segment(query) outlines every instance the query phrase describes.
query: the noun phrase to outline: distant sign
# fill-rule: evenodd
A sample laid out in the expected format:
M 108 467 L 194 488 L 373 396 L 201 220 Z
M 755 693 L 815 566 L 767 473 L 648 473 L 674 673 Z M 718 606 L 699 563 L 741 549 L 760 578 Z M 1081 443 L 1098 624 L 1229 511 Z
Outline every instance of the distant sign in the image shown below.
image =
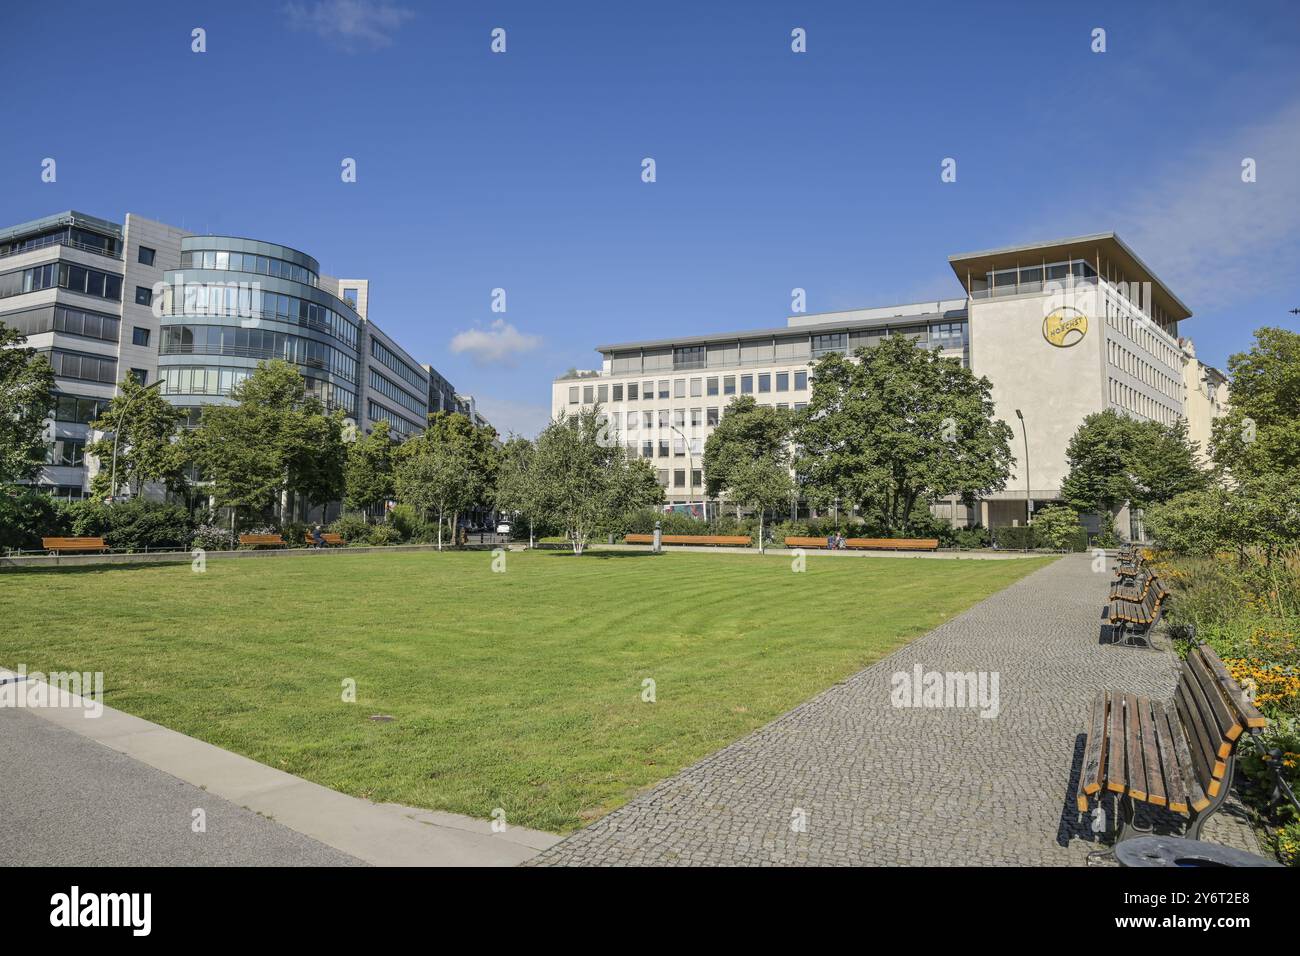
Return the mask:
M 1062 307 L 1054 310 L 1045 317 L 1043 324 L 1043 337 L 1054 346 L 1063 348 L 1075 345 L 1085 337 L 1088 329 L 1088 319 L 1080 310 L 1070 307 Z

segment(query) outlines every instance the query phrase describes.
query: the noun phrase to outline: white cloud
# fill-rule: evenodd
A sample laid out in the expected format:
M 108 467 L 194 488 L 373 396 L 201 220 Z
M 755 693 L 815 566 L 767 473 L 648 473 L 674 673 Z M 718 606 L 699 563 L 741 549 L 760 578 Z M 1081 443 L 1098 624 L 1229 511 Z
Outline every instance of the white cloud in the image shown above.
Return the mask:
M 496 319 L 488 329 L 471 329 L 458 332 L 451 341 L 450 348 L 456 354 L 468 353 L 478 364 L 503 363 L 512 364 L 517 356 L 535 349 L 540 346 L 542 339 L 538 336 L 522 333 L 514 326 L 501 319 Z
M 1300 100 L 1222 140 L 1205 146 L 1170 166 L 1158 179 L 1118 204 L 1117 230 L 1194 311 L 1226 306 L 1247 296 L 1292 283 L 1300 256 L 1300 145 Z M 1242 160 L 1248 157 L 1257 162 L 1257 182 L 1242 183 Z
M 550 422 L 550 410 L 545 404 L 534 404 L 494 398 L 476 398 L 477 410 L 495 427 L 503 441 L 512 433 L 531 439 L 536 437 Z
M 299 2 L 286 3 L 284 11 L 294 29 L 313 32 L 327 39 L 338 41 L 352 49 L 359 43 L 376 50 L 391 45 L 395 35 L 405 23 L 415 16 L 414 11 L 384 0 L 317 0 L 313 3 Z

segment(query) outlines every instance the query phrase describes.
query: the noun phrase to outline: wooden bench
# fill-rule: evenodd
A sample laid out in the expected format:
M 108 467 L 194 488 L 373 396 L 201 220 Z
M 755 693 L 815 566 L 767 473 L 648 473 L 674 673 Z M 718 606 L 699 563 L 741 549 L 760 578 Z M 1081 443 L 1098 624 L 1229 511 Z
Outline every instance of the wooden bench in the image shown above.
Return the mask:
M 847 538 L 845 542 L 846 547 L 852 549 L 909 550 L 924 550 L 933 551 L 939 547 L 939 539 L 879 538 Z
M 752 539 L 748 536 L 708 535 L 677 535 L 663 534 L 661 538 L 661 544 L 686 545 L 738 546 L 752 546 Z M 653 534 L 634 534 L 625 535 L 624 542 L 630 544 L 653 544 Z
M 1125 598 L 1114 598 L 1110 601 L 1107 612 L 1107 618 L 1112 628 L 1112 643 L 1135 644 L 1133 638 L 1141 637 L 1150 645 L 1150 633 L 1162 615 L 1169 593 L 1158 580 L 1153 578 L 1150 586 L 1146 588 L 1144 595 L 1139 601 L 1131 601 Z
M 1139 573 L 1130 577 L 1119 577 L 1111 584 L 1110 601 L 1127 601 L 1133 603 L 1139 603 L 1144 600 L 1148 591 L 1153 587 L 1164 590 L 1163 584 L 1155 574 L 1143 568 Z
M 263 547 L 285 547 L 285 542 L 282 536 L 278 534 L 242 534 L 238 536 L 240 546 Z
M 346 544 L 340 534 L 334 533 L 322 532 L 321 537 L 325 546 L 342 546 Z M 308 531 L 305 535 L 305 541 L 307 545 L 315 546 L 316 542 L 312 534 Z
M 790 548 L 819 548 L 826 549 L 828 546 L 826 537 L 796 536 L 787 536 L 785 539 L 785 547 Z
M 109 550 L 102 537 L 42 537 L 42 548 L 57 556 L 60 552 L 85 552 L 96 551 L 101 552 Z
M 1130 693 L 1102 690 L 1094 700 L 1076 800 L 1079 812 L 1088 812 L 1090 799 L 1109 791 L 1118 795 L 1120 809 L 1117 842 L 1142 832 L 1135 824 L 1135 801 L 1166 808 L 1191 820 L 1186 836 L 1197 840 L 1205 822 L 1223 803 L 1232 782 L 1237 742 L 1244 733 L 1258 733 L 1267 723 L 1212 649 L 1204 644 L 1193 647 L 1180 669 L 1178 684 L 1172 702 L 1162 702 Z

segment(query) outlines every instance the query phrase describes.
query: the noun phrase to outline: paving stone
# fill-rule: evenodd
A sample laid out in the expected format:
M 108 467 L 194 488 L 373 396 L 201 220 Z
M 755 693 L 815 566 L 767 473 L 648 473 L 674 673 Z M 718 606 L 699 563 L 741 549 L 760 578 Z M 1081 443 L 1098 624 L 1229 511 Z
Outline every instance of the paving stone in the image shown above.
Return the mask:
M 1087 555 L 1069 555 L 1023 579 L 765 726 L 643 793 L 626 805 L 533 858 L 527 865 L 1082 865 L 1099 843 L 1075 806 L 1074 797 L 1091 701 L 1098 689 L 1113 688 L 1168 699 L 1176 685 L 1178 660 L 1163 641 L 1153 650 L 1113 647 L 1102 638 L 1101 615 L 1112 575 L 1093 572 Z M 925 671 L 998 672 L 1000 712 L 988 720 L 971 708 L 898 708 L 891 704 L 891 679 L 896 672 L 911 673 L 916 663 Z M 1206 826 L 1202 838 L 1259 852 L 1240 805 L 1230 800 Z M 807 832 L 790 829 L 796 807 L 806 812 Z M 1177 818 L 1165 818 L 1161 826 L 1178 830 Z

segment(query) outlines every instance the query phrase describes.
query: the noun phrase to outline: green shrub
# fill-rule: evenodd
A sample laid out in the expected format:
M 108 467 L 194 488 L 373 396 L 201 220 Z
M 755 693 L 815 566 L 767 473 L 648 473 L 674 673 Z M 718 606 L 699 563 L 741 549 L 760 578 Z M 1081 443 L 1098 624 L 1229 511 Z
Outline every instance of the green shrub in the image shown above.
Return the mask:
M 109 505 L 100 501 L 86 500 L 67 506 L 72 534 L 76 536 L 103 537 L 108 547 L 114 550 L 135 552 L 144 550 L 187 549 L 195 529 L 194 521 L 186 509 L 180 506 L 140 499 L 134 499 Z
M 975 549 L 986 548 L 991 545 L 991 538 L 988 530 L 980 524 L 968 529 L 962 528 L 953 529 L 951 537 L 951 546 L 963 549 Z
M 369 535 L 368 544 L 372 546 L 391 546 L 403 543 L 403 536 L 393 525 L 385 524 L 372 527 Z
M 308 546 L 306 540 L 311 528 L 309 524 L 298 522 L 290 522 L 282 525 L 280 532 L 288 548 L 303 548 Z
M 41 537 L 65 536 L 70 532 L 70 522 L 67 506 L 62 506 L 49 495 L 26 486 L 7 485 L 0 487 L 0 549 L 41 549 Z
M 353 545 L 363 545 L 368 543 L 374 526 L 369 525 L 363 516 L 357 513 L 345 513 L 335 520 L 329 527 L 329 531 L 340 535 L 346 544 Z
M 205 523 L 198 525 L 191 539 L 190 548 L 211 551 L 231 550 L 232 545 L 232 534 L 229 527 Z
M 417 529 L 422 523 L 415 509 L 407 504 L 397 504 L 388 512 L 386 525 L 394 530 L 401 540 L 408 540 L 413 537 Z
M 1186 555 L 1203 556 L 1212 555 L 1225 546 L 1222 524 L 1223 509 L 1219 494 L 1215 490 L 1187 492 L 1176 496 L 1166 503 L 1153 505 L 1144 511 L 1144 524 L 1160 548 Z

